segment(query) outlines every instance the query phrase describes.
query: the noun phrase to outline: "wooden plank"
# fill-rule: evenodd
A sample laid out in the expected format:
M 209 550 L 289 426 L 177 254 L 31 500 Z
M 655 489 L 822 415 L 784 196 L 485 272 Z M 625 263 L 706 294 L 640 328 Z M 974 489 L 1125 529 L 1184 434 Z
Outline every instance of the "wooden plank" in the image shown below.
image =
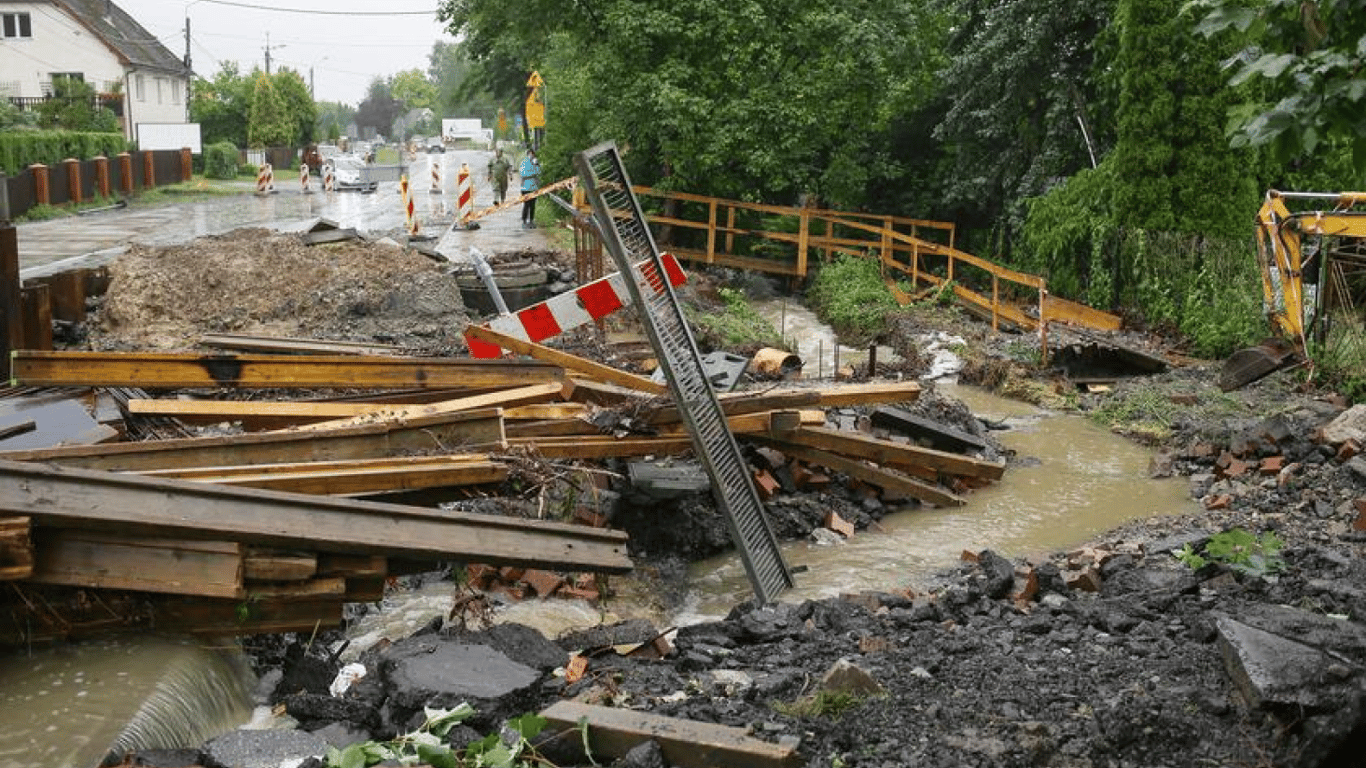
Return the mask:
M 963 506 L 966 502 L 963 498 L 941 488 L 889 471 L 870 466 L 859 461 L 828 452 L 795 444 L 785 440 L 759 435 L 739 435 L 742 439 L 774 448 L 794 458 L 840 472 L 872 485 L 942 507 Z
M 28 516 L 0 516 L 0 581 L 26 579 L 31 575 L 34 561 L 34 554 L 31 536 L 31 522 Z
M 472 324 L 465 330 L 468 336 L 502 347 L 516 353 L 529 356 L 596 379 L 650 394 L 662 394 L 668 391 L 666 385 L 574 355 L 539 344 L 527 341 L 487 328 Z
M 563 385 L 558 382 L 540 384 L 533 384 L 480 395 L 475 395 L 429 404 L 417 404 L 399 407 L 390 406 L 349 418 L 321 422 L 298 428 L 302 430 L 327 430 L 380 421 L 409 421 L 423 417 L 493 407 L 518 406 L 560 399 Z
M 587 459 L 655 455 L 675 455 L 692 450 L 691 438 L 681 435 L 657 437 L 631 437 L 620 439 L 608 436 L 554 437 L 520 438 L 508 440 L 510 447 L 522 447 L 545 458 L 568 458 Z
M 316 573 L 320 576 L 339 575 L 349 577 L 383 577 L 388 575 L 387 557 L 372 555 L 354 555 L 334 553 L 319 553 L 317 557 L 318 568 Z
M 401 469 L 425 466 L 484 463 L 488 461 L 488 454 L 448 454 L 442 455 L 311 462 L 302 462 L 256 465 L 197 467 L 176 468 L 144 471 L 140 473 L 148 476 L 187 479 L 197 479 L 219 477 L 227 478 L 239 476 L 281 474 L 292 474 L 304 472 L 347 471 L 370 469 Z
M 983 451 L 986 447 L 986 442 L 981 438 L 951 426 L 939 423 L 898 408 L 882 407 L 874 410 L 871 417 L 872 425 L 903 433 L 913 438 L 927 440 L 936 449 L 960 453 Z
M 921 389 L 920 383 L 913 381 L 893 382 L 889 381 L 819 387 L 820 405 L 827 407 L 843 407 L 859 405 L 869 405 L 917 401 L 920 395 Z
M 478 485 L 501 482 L 509 476 L 507 465 L 487 461 L 473 463 L 463 462 L 406 467 L 385 467 L 347 471 L 337 470 L 310 472 L 248 474 L 195 477 L 196 481 L 236 487 L 268 489 L 306 494 L 333 496 L 364 496 L 424 489 Z
M 199 344 L 209 347 L 253 352 L 321 355 L 400 355 L 406 350 L 402 347 L 385 344 L 286 337 L 221 334 L 204 334 L 199 337 Z
M 384 409 L 391 406 L 383 404 L 306 401 L 261 401 L 253 400 L 233 401 L 198 399 L 129 399 L 128 412 L 139 415 L 170 416 L 185 419 L 201 418 L 216 421 L 233 421 L 251 417 L 290 418 L 306 420 L 323 420 L 349 417 Z
M 35 533 L 35 565 L 30 579 L 32 583 L 231 598 L 244 598 L 242 545 L 228 541 L 197 541 L 86 530 L 47 530 L 40 528 Z
M 252 550 L 243 557 L 243 570 L 244 578 L 250 580 L 279 581 L 297 581 L 313 578 L 317 572 L 317 556 L 313 554 L 296 554 Z
M 449 387 L 508 386 L 564 381 L 563 368 L 538 362 L 492 360 L 366 356 L 207 355 L 187 353 L 142 353 L 21 351 L 13 357 L 12 385 L 165 388 L 209 388 L 350 389 L 445 388 Z
M 21 451 L 0 452 L 0 460 L 52 462 L 67 466 L 120 471 L 140 471 L 189 467 L 259 465 L 298 462 L 372 458 L 435 450 L 445 452 L 457 449 L 476 451 L 506 448 L 502 420 L 497 409 L 484 409 L 411 421 L 405 424 L 379 423 L 319 433 L 284 432 L 162 440 L 92 446 L 77 446 Z
M 345 597 L 324 596 L 297 600 L 236 600 L 177 598 L 159 600 L 153 603 L 155 626 L 161 631 L 186 633 L 203 637 L 214 637 L 289 632 L 311 632 L 336 626 L 342 622 Z
M 870 460 L 879 464 L 914 472 L 926 469 L 949 474 L 993 480 L 998 480 L 1004 475 L 1005 462 L 993 462 L 967 457 L 957 454 L 888 441 L 869 436 L 821 427 L 804 426 L 780 436 L 785 441 L 846 456 Z
M 569 419 L 578 418 L 588 414 L 588 408 L 582 403 L 545 403 L 508 407 L 504 407 L 504 419 L 510 421 L 533 420 Z
M 643 742 L 652 740 L 658 743 L 668 764 L 682 768 L 713 768 L 720 765 L 729 768 L 789 768 L 801 764 L 795 746 L 786 746 L 751 738 L 746 729 L 664 716 L 616 707 L 607 707 L 566 700 L 557 702 L 540 712 L 550 728 L 565 734 L 565 747 L 581 744 L 580 723 L 586 723 L 589 747 L 594 757 L 620 758 Z
M 571 419 L 558 419 L 524 422 L 516 422 L 506 425 L 505 430 L 509 441 L 518 438 L 563 436 L 572 435 L 601 435 L 602 430 L 588 421 L 580 418 Z
M 315 599 L 321 597 L 329 597 L 344 598 L 348 590 L 346 578 L 341 577 L 330 577 L 309 580 L 298 583 L 256 583 L 248 582 L 245 586 L 245 599 L 249 601 L 260 601 L 283 602 Z
M 612 407 L 627 404 L 648 402 L 653 396 L 623 386 L 595 381 L 571 375 L 566 381 L 563 391 L 563 399 L 585 404 Z
M 724 413 L 729 416 L 760 412 L 798 408 L 821 403 L 821 392 L 815 389 L 791 389 L 754 392 L 740 392 L 722 393 L 718 395 L 718 401 Z M 657 425 L 677 423 L 681 421 L 681 415 L 676 405 L 669 403 L 647 415 L 646 419 L 647 423 Z
M 784 433 L 802 426 L 817 426 L 825 424 L 825 412 L 820 410 L 805 409 L 805 410 L 772 411 L 728 416 L 726 420 L 731 432 L 736 434 L 745 433 L 763 434 L 773 432 Z M 660 430 L 660 436 L 677 435 L 688 435 L 686 428 L 681 425 L 671 425 Z
M 21 462 L 0 461 L 0 510 L 31 516 L 36 527 L 74 527 L 117 530 L 128 535 L 159 535 L 240 541 L 251 546 L 380 555 L 424 562 L 462 560 L 494 564 L 617 573 L 631 570 L 623 533 L 568 524 L 259 490 Z
M 53 334 L 51 304 L 48 285 L 36 285 L 21 289 L 21 309 L 23 328 L 23 347 L 27 349 L 42 350 L 51 350 L 53 346 Z

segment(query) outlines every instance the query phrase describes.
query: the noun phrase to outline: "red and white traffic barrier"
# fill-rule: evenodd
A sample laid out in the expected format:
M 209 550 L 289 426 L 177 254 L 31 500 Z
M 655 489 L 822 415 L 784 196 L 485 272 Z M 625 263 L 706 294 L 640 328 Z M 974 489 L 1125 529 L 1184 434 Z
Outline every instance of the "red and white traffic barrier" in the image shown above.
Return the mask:
M 468 228 L 469 220 L 473 212 L 473 188 L 471 176 L 467 163 L 462 163 L 457 173 L 457 203 L 456 214 L 460 228 Z
M 300 167 L 300 180 L 302 191 L 305 194 L 313 192 L 310 188 L 310 170 L 309 165 L 305 162 L 301 162 Z
M 400 193 L 405 214 L 406 228 L 410 236 L 416 236 L 419 232 L 420 226 L 417 218 L 415 214 L 415 202 L 410 192 L 408 177 L 405 173 L 400 179 Z
M 273 169 L 271 163 L 265 163 L 258 169 L 257 184 L 257 194 L 267 194 L 275 191 L 273 184 Z
M 599 320 L 632 302 L 622 274 L 617 272 L 513 313 L 489 320 L 484 326 L 512 337 L 537 343 L 577 327 Z M 664 284 L 648 261 L 634 265 L 638 280 L 656 293 L 664 292 Z M 502 349 L 498 346 L 473 338 L 467 334 L 466 339 L 472 357 L 489 359 L 501 357 Z M 675 258 L 667 253 L 660 255 L 667 279 L 675 287 L 686 283 L 686 276 Z
M 323 188 L 325 192 L 330 193 L 335 191 L 335 174 L 334 167 L 329 163 L 324 165 L 322 170 L 323 180 Z
M 431 184 L 430 193 L 439 193 L 441 190 L 441 169 L 439 160 L 433 158 L 431 161 Z

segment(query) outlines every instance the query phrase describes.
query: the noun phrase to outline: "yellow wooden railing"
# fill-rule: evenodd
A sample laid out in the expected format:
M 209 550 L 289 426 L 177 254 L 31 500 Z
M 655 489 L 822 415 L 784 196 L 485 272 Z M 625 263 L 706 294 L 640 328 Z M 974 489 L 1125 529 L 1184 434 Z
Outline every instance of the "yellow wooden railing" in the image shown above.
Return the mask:
M 988 319 L 996 329 L 1004 322 L 1024 330 L 1040 330 L 1047 356 L 1047 323 L 1060 322 L 1101 330 L 1118 330 L 1119 317 L 1050 295 L 1044 278 L 1005 267 L 955 248 L 955 228 L 952 223 L 806 207 L 775 206 L 637 186 L 633 188 L 660 247 L 683 260 L 802 279 L 807 275 L 812 257 L 828 262 L 836 253 L 878 258 L 889 287 L 901 303 L 908 303 L 921 294 L 905 292 L 896 279 L 909 280 L 913 292 L 925 286 L 942 290 L 950 288 L 966 308 Z M 966 286 L 990 284 L 989 296 Z M 1020 308 L 1032 304 L 1032 313 Z

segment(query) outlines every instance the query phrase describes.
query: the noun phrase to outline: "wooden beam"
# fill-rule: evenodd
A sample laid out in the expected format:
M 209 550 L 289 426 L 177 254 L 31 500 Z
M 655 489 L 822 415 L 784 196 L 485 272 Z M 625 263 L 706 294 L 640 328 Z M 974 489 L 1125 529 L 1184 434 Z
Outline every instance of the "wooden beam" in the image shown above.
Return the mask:
M 567 458 L 586 459 L 654 455 L 673 455 L 692 450 L 691 438 L 683 435 L 656 437 L 631 437 L 620 439 L 608 435 L 602 436 L 551 437 L 516 438 L 508 441 L 510 447 L 522 447 L 546 458 Z
M 963 498 L 941 488 L 902 475 L 865 464 L 860 461 L 825 451 L 798 445 L 782 439 L 757 435 L 737 435 L 742 439 L 774 448 L 794 458 L 840 472 L 872 485 L 942 507 L 963 506 L 966 502 Z
M 491 360 L 362 356 L 209 355 L 182 353 L 45 352 L 23 350 L 13 355 L 12 385 L 165 388 L 211 388 L 344 389 L 371 388 L 375 389 L 510 386 L 563 381 L 563 368 L 536 362 Z
M 33 573 L 29 579 L 32 583 L 228 598 L 244 598 L 242 546 L 236 542 L 191 540 L 89 530 L 53 530 L 40 528 L 35 535 L 36 558 Z
M 257 475 L 264 476 L 275 474 L 285 475 L 312 472 L 338 471 L 342 472 L 378 469 L 408 469 L 427 466 L 458 465 L 470 465 L 488 462 L 487 454 L 471 453 L 421 456 L 388 457 L 369 459 L 306 462 L 251 465 L 194 467 L 181 467 L 139 472 L 148 476 L 183 479 L 228 478 Z
M 30 518 L 23 516 L 0 516 L 0 581 L 25 579 L 32 574 L 34 552 L 30 532 L 31 528 Z
M 561 397 L 562 383 L 554 382 L 513 388 L 491 393 L 470 396 L 428 404 L 417 404 L 399 407 L 382 407 L 377 410 L 348 418 L 321 422 L 298 428 L 305 431 L 335 429 L 378 421 L 410 421 L 418 418 L 491 407 L 518 406 L 555 400 Z
M 277 581 L 299 581 L 313 578 L 318 572 L 317 556 L 313 554 L 284 553 L 269 551 L 252 550 L 243 557 L 243 575 L 246 580 Z
M 718 394 L 718 401 L 723 412 L 729 416 L 768 411 L 792 409 L 821 403 L 821 392 L 815 389 L 789 389 L 757 392 L 735 392 Z M 677 406 L 669 403 L 649 414 L 646 419 L 649 424 L 659 425 L 677 423 L 681 421 L 681 415 Z
M 89 446 L 73 446 L 37 450 L 0 452 L 0 460 L 52 462 L 66 466 L 121 471 L 142 471 L 174 468 L 276 464 L 281 463 L 373 458 L 426 451 L 482 451 L 506 447 L 499 409 L 483 409 L 411 421 L 404 424 L 379 423 L 319 433 L 287 432 L 189 438 Z
M 406 350 L 402 347 L 385 344 L 285 337 L 257 336 L 242 334 L 202 334 L 199 338 L 199 343 L 208 347 L 252 352 L 319 355 L 400 355 Z
M 960 455 L 881 439 L 860 434 L 814 426 L 803 426 L 799 429 L 780 435 L 781 439 L 797 444 L 846 456 L 870 460 L 880 464 L 914 472 L 921 469 L 929 469 L 935 472 L 994 480 L 998 480 L 1004 475 L 1005 463 L 981 460 Z
M 875 382 L 818 387 L 821 407 L 839 407 L 906 402 L 912 402 L 918 399 L 921 391 L 920 383 L 913 381 L 902 382 Z
M 270 472 L 255 474 L 231 473 L 223 475 L 204 475 L 192 478 L 196 481 L 236 487 L 269 489 L 297 493 L 333 496 L 365 496 L 423 489 L 477 485 L 501 482 L 508 477 L 508 469 L 505 465 L 488 461 L 473 462 L 447 462 L 443 464 L 425 464 L 406 467 L 394 466 L 346 470 L 332 469 L 316 471 Z
M 785 746 L 749 737 L 746 729 L 664 716 L 622 708 L 600 706 L 565 700 L 557 702 L 540 712 L 550 728 L 562 733 L 567 747 L 582 747 L 581 724 L 587 727 L 587 740 L 594 757 L 620 758 L 643 742 L 653 740 L 660 745 L 666 763 L 682 768 L 711 768 L 718 765 L 733 768 L 791 768 L 801 763 L 794 746 Z
M 650 394 L 662 394 L 668 391 L 666 385 L 549 347 L 520 339 L 482 326 L 470 325 L 466 331 L 467 335 L 482 341 L 497 345 L 516 353 L 529 356 L 596 379 Z
M 239 541 L 254 546 L 361 554 L 377 554 L 417 561 L 465 560 L 505 565 L 618 573 L 631 570 L 623 533 L 574 525 L 249 489 L 20 462 L 0 461 L 0 510 L 32 516 L 34 526 L 110 529 L 129 535 L 155 535 Z
M 634 403 L 645 403 L 658 396 L 646 394 L 623 386 L 595 381 L 571 375 L 566 381 L 563 391 L 564 399 L 583 404 L 611 407 Z M 667 393 L 661 393 L 666 397 Z

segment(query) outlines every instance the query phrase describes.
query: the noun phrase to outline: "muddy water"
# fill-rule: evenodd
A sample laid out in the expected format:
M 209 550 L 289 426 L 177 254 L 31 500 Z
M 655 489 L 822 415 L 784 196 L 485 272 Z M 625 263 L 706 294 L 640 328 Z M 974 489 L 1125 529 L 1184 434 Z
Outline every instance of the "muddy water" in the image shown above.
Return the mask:
M 193 746 L 248 721 L 252 713 L 250 693 L 254 684 L 244 657 L 234 649 L 207 648 L 192 642 L 146 635 L 33 650 L 32 654 L 14 653 L 0 659 L 0 768 L 39 766 L 86 768 L 99 764 L 107 754 L 134 748 L 164 748 Z

